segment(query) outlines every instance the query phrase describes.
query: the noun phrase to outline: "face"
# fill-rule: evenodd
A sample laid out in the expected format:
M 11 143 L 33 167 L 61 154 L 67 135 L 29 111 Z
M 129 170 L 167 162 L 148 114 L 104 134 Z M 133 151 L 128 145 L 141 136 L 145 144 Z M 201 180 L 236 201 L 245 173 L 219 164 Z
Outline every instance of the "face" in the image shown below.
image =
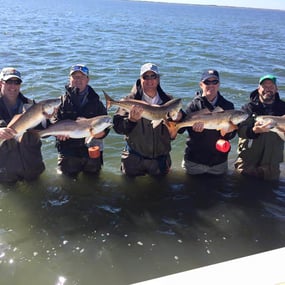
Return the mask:
M 202 90 L 203 96 L 206 96 L 209 101 L 213 101 L 216 97 L 217 96 L 220 85 L 219 81 L 215 78 L 217 77 L 212 77 L 200 82 L 200 87 Z
M 277 93 L 278 89 L 277 87 L 272 80 L 264 80 L 259 86 L 258 90 L 260 102 L 270 104 L 274 102 L 275 98 L 275 94 Z
M 156 95 L 157 91 L 157 87 L 159 83 L 159 76 L 155 73 L 151 71 L 146 71 L 141 77 L 141 84 L 144 92 L 148 95 L 152 97 L 153 97 Z
M 75 71 L 70 77 L 70 86 L 73 87 L 79 88 L 79 92 L 81 92 L 85 90 L 86 86 L 87 86 L 89 81 L 89 77 L 88 77 L 81 72 L 79 71 Z
M 15 77 L 13 77 L 5 81 L 1 81 L 0 88 L 1 86 L 1 94 L 10 101 L 16 101 L 17 98 L 19 94 L 21 85 L 21 80 Z

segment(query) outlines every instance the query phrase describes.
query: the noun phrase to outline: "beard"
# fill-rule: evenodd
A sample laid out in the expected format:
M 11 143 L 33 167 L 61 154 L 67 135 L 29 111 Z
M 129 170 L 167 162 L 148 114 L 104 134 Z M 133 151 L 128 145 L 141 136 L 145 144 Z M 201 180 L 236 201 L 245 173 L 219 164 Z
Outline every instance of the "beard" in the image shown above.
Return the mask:
M 275 93 L 274 93 L 271 91 L 266 91 L 268 92 L 263 92 L 262 95 L 262 99 L 263 103 L 272 103 L 275 99 Z

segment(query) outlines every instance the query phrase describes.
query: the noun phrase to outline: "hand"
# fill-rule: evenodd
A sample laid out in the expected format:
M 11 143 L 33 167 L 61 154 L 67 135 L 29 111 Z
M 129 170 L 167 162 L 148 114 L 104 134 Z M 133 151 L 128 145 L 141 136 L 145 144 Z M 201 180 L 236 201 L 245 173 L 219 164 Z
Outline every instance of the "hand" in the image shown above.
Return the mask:
M 133 122 L 136 122 L 141 119 L 141 116 L 143 112 L 143 108 L 138 106 L 133 105 L 130 110 L 129 114 L 128 119 Z
M 69 136 L 59 135 L 55 137 L 60 141 L 65 141 L 69 139 Z
M 42 114 L 46 117 L 45 118 L 50 120 L 50 119 L 54 118 L 54 117 L 57 113 L 59 109 L 59 107 L 55 107 L 57 108 L 54 108 L 53 113 L 49 114 L 45 112 Z
M 252 130 L 253 130 L 253 132 L 257 134 L 260 133 L 265 133 L 270 131 L 271 126 L 271 122 L 268 122 L 264 124 L 260 122 L 255 122 L 255 123 Z
M 14 138 L 17 133 L 16 131 L 11 128 L 0 128 L 0 139 L 8 140 Z
M 193 124 L 192 129 L 196 132 L 202 132 L 204 129 L 204 123 L 202 122 L 197 122 Z
M 105 136 L 105 131 L 103 131 L 101 132 L 94 135 L 93 134 L 93 138 L 98 139 L 100 139 Z

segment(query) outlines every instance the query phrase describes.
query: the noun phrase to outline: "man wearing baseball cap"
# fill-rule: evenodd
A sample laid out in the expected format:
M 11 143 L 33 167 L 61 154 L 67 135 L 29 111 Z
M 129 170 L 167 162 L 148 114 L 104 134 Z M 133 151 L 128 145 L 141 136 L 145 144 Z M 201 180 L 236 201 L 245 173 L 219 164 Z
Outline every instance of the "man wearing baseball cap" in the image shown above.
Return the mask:
M 281 100 L 278 91 L 276 75 L 268 74 L 260 77 L 258 88 L 250 94 L 250 101 L 248 104 L 244 105 L 242 109 L 246 111 L 250 116 L 245 122 L 241 123 L 238 132 L 239 136 L 238 149 L 238 157 L 235 164 L 235 168 L 239 173 L 260 178 L 267 180 L 278 180 L 280 175 L 280 163 L 283 162 L 283 154 L 284 142 L 278 134 L 270 131 L 272 126 L 266 121 L 262 122 L 255 120 L 255 117 L 267 115 L 276 116 L 283 116 L 285 113 L 285 102 Z
M 22 80 L 21 73 L 16 69 L 12 67 L 4 67 L 0 74 L 0 142 L 0 182 L 16 182 L 20 180 L 32 180 L 37 178 L 45 169 L 41 152 L 41 142 L 37 135 L 32 132 L 25 132 L 19 140 L 14 139 L 16 135 L 15 130 L 9 126 L 9 124 L 15 116 L 18 116 L 23 113 L 26 106 L 34 104 L 34 101 L 24 96 L 20 91 Z
M 222 135 L 220 131 L 214 130 L 204 129 L 204 122 L 197 122 L 192 127 L 182 128 L 178 133 L 182 133 L 187 130 L 188 136 L 182 162 L 182 168 L 185 169 L 186 173 L 192 175 L 208 174 L 215 175 L 222 175 L 228 172 L 228 155 L 230 151 L 230 146 L 223 150 L 221 150 L 216 146 L 218 141 L 226 142 L 229 145 L 228 141 L 234 138 L 236 134 L 236 131 L 231 131 Z M 216 108 L 226 110 L 234 109 L 234 104 L 225 98 L 219 91 L 220 85 L 220 76 L 218 71 L 214 69 L 207 69 L 202 73 L 199 85 L 201 90 L 197 92 L 193 99 L 188 104 L 185 113 L 190 116 L 195 112 L 203 110 L 209 112 L 213 111 Z
M 69 73 L 69 83 L 65 87 L 65 93 L 62 97 L 62 103 L 57 113 L 55 121 L 66 120 L 66 119 L 75 120 L 81 117 L 89 118 L 101 115 L 107 115 L 107 111 L 99 96 L 89 84 L 89 70 L 87 66 L 82 64 L 76 64 L 71 67 Z M 81 172 L 92 174 L 98 174 L 103 163 L 103 138 L 109 133 L 109 129 L 107 129 L 98 134 L 87 144 L 85 143 L 85 139 L 76 139 L 63 136 L 57 136 L 56 146 L 58 150 L 58 173 L 73 177 L 75 177 Z M 89 156 L 88 149 L 97 145 L 100 149 L 100 153 L 96 158 Z
M 126 145 L 121 156 L 121 170 L 124 175 L 131 177 L 149 175 L 153 176 L 166 175 L 169 171 L 171 164 L 170 149 L 171 151 L 171 142 L 174 138 L 163 122 L 154 128 L 150 120 L 142 117 L 143 109 L 142 107 L 134 105 L 129 112 L 120 107 L 113 117 L 114 129 L 118 134 L 125 135 Z M 140 77 L 136 81 L 129 95 L 126 99 L 134 99 L 143 101 L 149 104 L 162 105 L 173 98 L 163 91 L 160 85 L 160 73 L 157 65 L 153 63 L 144 63 L 140 69 Z M 182 118 L 182 113 L 179 113 L 176 120 L 179 120 L 179 114 Z
M 19 71 L 12 67 L 6 67 L 8 68 L 3 68 L 0 74 L 0 79 L 6 82 L 8 80 L 12 79 L 19 80 L 18 82 L 22 83 L 21 74 Z

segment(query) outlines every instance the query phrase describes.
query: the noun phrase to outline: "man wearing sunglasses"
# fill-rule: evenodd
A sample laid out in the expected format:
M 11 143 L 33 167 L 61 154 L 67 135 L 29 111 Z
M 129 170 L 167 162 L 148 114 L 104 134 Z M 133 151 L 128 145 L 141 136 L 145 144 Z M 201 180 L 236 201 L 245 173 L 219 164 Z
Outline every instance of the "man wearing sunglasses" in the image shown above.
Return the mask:
M 238 157 L 235 164 L 237 172 L 242 174 L 267 180 L 279 180 L 280 172 L 280 165 L 283 161 L 283 157 L 284 141 L 275 133 L 270 131 L 271 126 L 272 128 L 271 122 L 261 122 L 255 119 L 256 116 L 264 115 L 279 116 L 285 115 L 285 102 L 281 100 L 278 92 L 277 79 L 274 75 L 268 74 L 260 78 L 258 88 L 253 91 L 250 95 L 250 102 L 242 107 L 250 116 L 247 120 L 241 123 L 238 130 L 239 139 L 238 146 Z M 284 129 L 280 129 L 280 132 L 284 133 Z
M 171 142 L 173 138 L 164 124 L 160 123 L 157 127 L 153 128 L 151 121 L 142 117 L 143 108 L 134 105 L 129 112 L 119 108 L 113 118 L 114 126 L 114 130 L 119 134 L 125 135 L 126 145 L 122 153 L 121 160 L 121 172 L 129 177 L 142 176 L 147 174 L 153 176 L 164 175 L 168 173 L 171 165 L 170 150 L 171 152 Z M 133 87 L 130 94 L 126 99 L 132 99 L 141 100 L 150 104 L 162 105 L 173 98 L 164 92 L 160 85 L 160 75 L 158 66 L 152 63 L 147 63 L 141 66 L 140 75 Z M 180 117 L 183 117 L 181 112 Z
M 189 175 L 206 174 L 221 175 L 226 173 L 228 169 L 228 155 L 230 148 L 225 151 L 220 151 L 216 146 L 217 141 L 221 139 L 228 141 L 234 137 L 236 133 L 235 131 L 228 133 L 223 137 L 220 132 L 221 131 L 204 129 L 204 125 L 203 122 L 197 122 L 191 127 L 184 128 L 179 131 L 179 133 L 183 133 L 186 129 L 188 132 L 188 138 L 186 142 L 186 146 L 182 166 Z M 185 111 L 186 115 L 190 115 L 197 111 L 204 109 L 208 109 L 208 111 L 212 111 L 217 107 L 227 110 L 234 109 L 234 104 L 223 97 L 219 91 L 220 83 L 220 77 L 218 71 L 210 69 L 203 72 L 201 77 L 200 84 L 201 91 L 197 93 L 193 100 L 188 105 Z
M 0 182 L 16 182 L 20 180 L 32 180 L 37 178 L 45 169 L 41 152 L 41 142 L 37 135 L 29 132 L 25 132 L 20 142 L 13 139 L 16 133 L 12 128 L 7 127 L 8 125 L 15 115 L 23 113 L 25 106 L 36 103 L 34 101 L 27 98 L 20 91 L 22 82 L 21 73 L 13 67 L 7 67 L 2 69 L 0 76 L 0 139 L 5 140 L 0 147 Z
M 89 118 L 95 117 L 101 115 L 107 115 L 107 111 L 99 96 L 89 84 L 89 70 L 87 66 L 81 64 L 77 64 L 72 66 L 69 73 L 69 82 L 65 87 L 65 93 L 62 97 L 62 103 L 60 106 L 56 116 L 55 121 L 66 120 L 66 119 L 75 120 L 80 117 Z M 102 132 L 97 134 L 87 145 L 84 138 L 76 139 L 63 136 L 57 136 L 56 146 L 59 152 L 58 159 L 58 172 L 68 176 L 75 177 L 81 172 L 88 174 L 97 174 L 100 172 L 103 161 L 103 138 L 109 133 L 109 129 L 107 129 Z M 100 153 L 95 157 L 89 156 L 88 148 L 92 147 L 97 146 L 100 148 Z

